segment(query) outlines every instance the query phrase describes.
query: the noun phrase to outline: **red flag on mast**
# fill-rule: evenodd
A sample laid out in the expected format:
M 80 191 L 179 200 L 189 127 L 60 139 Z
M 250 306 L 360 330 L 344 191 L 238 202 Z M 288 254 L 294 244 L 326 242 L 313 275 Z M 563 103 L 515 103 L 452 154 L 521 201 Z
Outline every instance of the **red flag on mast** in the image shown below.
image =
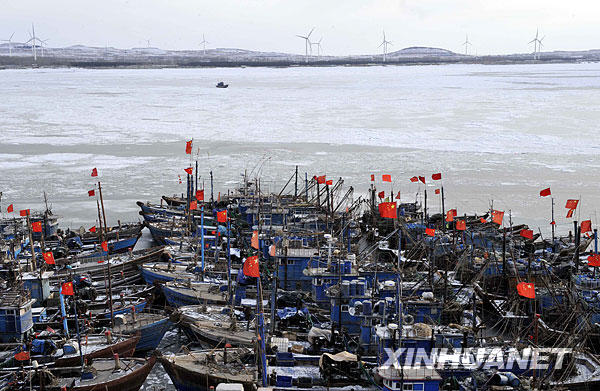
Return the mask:
M 590 232 L 592 231 L 592 227 L 591 220 L 586 220 L 581 222 L 581 233 Z
M 259 265 L 258 260 L 258 256 L 251 256 L 246 259 L 243 266 L 243 271 L 244 275 L 251 277 L 260 277 Z
M 39 222 L 32 222 L 32 231 L 37 233 L 41 233 L 42 231 L 42 223 L 38 221 Z
M 540 191 L 540 195 L 541 197 L 545 197 L 551 195 L 551 191 L 550 188 L 545 188 L 547 189 L 544 189 Z
M 521 282 L 517 285 L 517 291 L 519 295 L 528 298 L 535 299 L 535 286 L 533 283 Z
M 93 189 L 88 191 L 88 196 L 91 197 L 95 196 L 95 190 Z
M 72 280 L 68 282 L 64 283 L 61 286 L 61 294 L 64 295 L 70 295 L 70 296 L 74 295 L 74 292 Z
M 385 175 L 382 175 L 382 181 L 385 182 L 392 182 L 391 175 L 387 174 L 383 174 Z
M 10 204 L 7 209 L 7 213 L 12 213 L 14 210 L 13 204 Z
M 434 173 L 436 174 L 432 174 L 432 180 L 441 180 L 442 178 L 442 177 L 441 173 Z
M 97 177 L 98 175 L 98 173 L 97 168 L 93 168 L 91 173 L 91 177 Z
M 217 213 L 217 221 L 221 223 L 223 223 L 227 222 L 227 210 L 223 210 L 218 212 Z
M 48 264 L 55 264 L 55 260 L 52 252 L 45 252 L 41 255 L 43 255 L 43 258 L 47 265 Z
M 462 231 L 466 230 L 466 221 L 464 220 L 457 220 L 456 223 L 456 229 L 458 230 L 462 230 Z
M 193 140 L 191 140 L 186 142 L 186 154 L 191 154 L 192 152 L 192 144 Z
M 397 206 L 396 202 L 383 202 L 378 205 L 380 216 L 384 218 L 390 218 L 394 219 L 397 218 Z
M 193 173 L 193 167 L 187 167 L 189 168 L 185 168 L 184 170 L 188 175 L 192 175 Z

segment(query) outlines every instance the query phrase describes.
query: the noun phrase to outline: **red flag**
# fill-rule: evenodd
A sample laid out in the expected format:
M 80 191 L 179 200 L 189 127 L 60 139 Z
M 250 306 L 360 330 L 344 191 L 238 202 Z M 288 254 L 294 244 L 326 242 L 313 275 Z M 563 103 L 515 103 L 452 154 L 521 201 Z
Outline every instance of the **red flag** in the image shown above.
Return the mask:
M 504 212 L 502 211 L 493 210 L 492 213 L 492 221 L 497 224 L 500 225 L 502 225 L 503 218 Z
M 399 200 L 400 200 L 401 196 L 401 192 L 399 190 L 396 196 L 396 199 Z
M 41 233 L 42 231 L 42 223 L 40 222 L 34 222 L 30 225 L 32 225 L 32 230 L 33 232 L 37 232 Z
M 551 224 L 552 225 L 556 225 L 555 221 L 551 221 L 550 225 Z
M 251 247 L 257 249 L 259 249 L 259 242 L 258 231 L 253 231 L 252 237 L 251 240 Z
M 324 175 L 316 177 L 317 183 L 320 184 L 325 184 L 326 182 L 326 175 Z
M 384 218 L 390 218 L 394 219 L 397 218 L 397 206 L 396 202 L 383 202 L 378 205 L 380 216 Z
M 454 215 L 453 211 L 456 211 L 454 210 L 450 210 L 446 212 L 446 217 L 445 221 L 447 222 L 451 222 L 454 221 Z
M 420 179 L 416 176 L 414 176 L 410 178 L 410 181 L 413 182 L 418 182 L 419 180 Z
M 190 204 L 189 209 L 192 210 L 197 210 L 197 201 L 191 201 Z
M 98 175 L 98 173 L 97 168 L 93 168 L 91 173 L 91 177 L 97 177 Z
M 197 190 L 196 193 L 196 199 L 199 201 L 204 201 L 204 190 Z
M 435 235 L 435 229 L 427 228 L 426 227 L 425 233 L 430 236 L 434 237 Z
M 104 252 L 108 252 L 108 243 L 105 241 L 104 240 L 101 244 L 102 249 Z
M 567 199 L 566 206 L 564 206 L 568 209 L 576 209 L 578 205 L 579 200 L 575 199 L 569 199 L 568 201 Z
M 225 210 L 217 212 L 217 221 L 223 223 L 227 222 L 227 210 Z
M 588 265 L 594 267 L 600 267 L 600 254 L 592 254 L 587 258 L 588 260 Z
M 441 173 L 434 173 L 436 174 L 432 174 L 432 180 L 441 180 L 442 178 L 442 177 Z
M 372 182 L 375 181 L 375 175 L 373 174 L 371 174 L 371 180 Z
M 576 209 L 569 209 L 567 214 L 566 217 L 566 218 L 570 218 L 572 217 L 575 210 Z
M 466 221 L 464 220 L 457 220 L 456 223 L 456 229 L 458 230 L 462 230 L 462 231 L 466 230 Z
M 90 228 L 89 231 L 90 232 L 95 233 L 96 231 L 96 226 L 94 226 Z
M 41 255 L 43 255 L 43 258 L 47 265 L 48 264 L 55 264 L 55 260 L 52 252 L 45 252 Z
M 420 176 L 418 177 L 419 181 L 420 181 L 425 184 L 426 183 L 425 178 L 426 177 Z
M 327 185 L 331 186 L 333 183 L 333 181 L 331 180 L 327 180 L 326 182 L 326 186 Z
M 435 189 L 435 194 L 440 194 L 440 189 Z
M 12 213 L 14 210 L 13 204 L 10 204 L 7 209 L 7 213 Z
M 27 351 L 21 351 L 23 352 L 16 353 L 14 356 L 15 360 L 20 361 L 28 361 L 30 358 L 30 353 Z
M 535 286 L 533 283 L 521 282 L 517 285 L 517 290 L 519 295 L 528 298 L 535 299 Z
M 392 182 L 391 175 L 387 174 L 383 174 L 385 175 L 382 175 L 382 181 L 385 182 Z
M 90 197 L 95 196 L 95 190 L 93 189 L 88 191 L 88 196 Z
M 530 240 L 533 240 L 533 232 L 532 230 L 522 229 L 520 232 L 520 236 L 521 236 Z
M 194 140 L 191 140 L 186 142 L 186 154 L 191 154 L 192 152 L 192 141 Z
M 193 167 L 187 167 L 189 168 L 185 168 L 184 170 L 188 175 L 192 175 L 193 173 Z
M 480 222 L 483 223 L 487 223 L 487 220 L 484 218 L 480 218 Z
M 30 215 L 30 210 L 28 209 L 24 209 L 26 210 L 20 210 L 20 216 L 26 216 Z
M 61 294 L 66 295 L 74 295 L 74 292 L 73 285 L 72 281 L 68 281 L 70 282 L 63 283 L 61 287 Z
M 540 191 L 540 195 L 541 197 L 545 197 L 551 195 L 551 191 L 550 188 L 545 188 L 547 189 L 544 189 Z
M 378 193 L 378 197 L 381 199 L 385 198 L 385 193 L 386 192 L 382 191 Z
M 590 232 L 592 231 L 591 220 L 586 220 L 581 222 L 581 233 Z
M 258 258 L 258 256 L 250 256 L 252 257 L 248 257 L 244 263 L 243 267 L 243 271 L 244 275 L 251 277 L 260 277 Z

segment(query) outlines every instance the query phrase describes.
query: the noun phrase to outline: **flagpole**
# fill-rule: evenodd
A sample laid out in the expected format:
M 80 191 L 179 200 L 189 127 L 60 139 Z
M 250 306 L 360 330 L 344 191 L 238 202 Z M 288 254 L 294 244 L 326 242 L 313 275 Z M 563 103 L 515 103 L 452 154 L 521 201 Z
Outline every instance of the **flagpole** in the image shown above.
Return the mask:
M 231 268 L 231 261 L 230 240 L 231 231 L 230 226 L 230 219 L 228 215 L 227 218 L 227 264 L 228 280 L 228 284 L 229 302 L 231 303 L 232 297 L 232 293 Z
M 30 211 L 31 210 L 27 209 L 26 218 L 28 229 L 30 243 L 31 253 L 31 270 L 29 271 L 34 272 L 36 269 L 36 258 L 35 254 L 33 237 L 31 224 L 30 219 Z
M 441 189 L 441 199 L 442 215 L 444 231 L 444 233 L 446 229 L 445 212 L 445 203 L 444 188 L 442 184 Z
M 201 262 L 202 276 L 204 276 L 205 266 L 205 248 L 204 227 L 204 201 L 203 204 L 201 211 Z
M 554 199 L 552 196 L 551 201 L 551 215 L 552 221 L 551 219 L 552 238 L 552 245 L 553 253 L 555 250 L 555 226 L 556 224 L 554 218 Z

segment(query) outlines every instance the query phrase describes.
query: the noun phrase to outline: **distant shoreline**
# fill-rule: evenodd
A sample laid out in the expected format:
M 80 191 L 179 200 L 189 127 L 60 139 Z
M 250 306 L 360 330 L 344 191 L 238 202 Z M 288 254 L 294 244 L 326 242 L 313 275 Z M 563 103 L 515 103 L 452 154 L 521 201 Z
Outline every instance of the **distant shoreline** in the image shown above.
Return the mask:
M 584 63 L 600 62 L 600 58 L 546 58 L 534 60 L 508 58 L 499 56 L 469 60 L 461 59 L 427 58 L 392 60 L 384 62 L 353 60 L 339 60 L 313 61 L 308 63 L 295 61 L 169 61 L 116 61 L 86 60 L 51 58 L 47 57 L 40 59 L 34 64 L 31 58 L 19 58 L 20 61 L 14 61 L 15 57 L 0 56 L 0 70 L 39 68 L 80 68 L 103 69 L 150 69 L 173 68 L 232 68 L 255 67 L 281 68 L 304 67 L 337 67 L 341 66 L 352 67 L 389 66 L 412 66 L 435 65 L 464 64 L 496 65 L 539 64 Z
M 531 53 L 480 56 L 455 53 L 444 49 L 425 47 L 409 47 L 386 55 L 385 62 L 382 54 L 347 56 L 307 56 L 292 54 L 251 51 L 240 49 L 212 49 L 205 51 L 172 51 L 155 48 L 145 48 L 123 49 L 76 46 L 64 48 L 37 48 L 37 60 L 34 64 L 32 48 L 22 44 L 12 46 L 12 55 L 8 54 L 10 48 L 3 43 L 0 47 L 0 69 L 16 69 L 37 67 L 46 68 L 123 68 L 127 69 L 170 68 L 223 68 L 246 67 L 317 67 L 338 66 L 425 65 L 470 64 L 495 65 L 600 62 L 600 50 L 540 52 L 535 55 Z

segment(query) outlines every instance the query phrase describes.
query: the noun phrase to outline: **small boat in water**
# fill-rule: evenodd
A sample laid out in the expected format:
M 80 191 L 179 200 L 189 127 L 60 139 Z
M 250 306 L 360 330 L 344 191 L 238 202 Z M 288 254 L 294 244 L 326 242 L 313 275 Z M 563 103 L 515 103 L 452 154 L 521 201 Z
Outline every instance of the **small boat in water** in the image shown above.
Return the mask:
M 220 81 L 222 82 L 218 82 L 216 86 L 218 88 L 228 88 L 228 84 L 224 84 L 224 82 Z

